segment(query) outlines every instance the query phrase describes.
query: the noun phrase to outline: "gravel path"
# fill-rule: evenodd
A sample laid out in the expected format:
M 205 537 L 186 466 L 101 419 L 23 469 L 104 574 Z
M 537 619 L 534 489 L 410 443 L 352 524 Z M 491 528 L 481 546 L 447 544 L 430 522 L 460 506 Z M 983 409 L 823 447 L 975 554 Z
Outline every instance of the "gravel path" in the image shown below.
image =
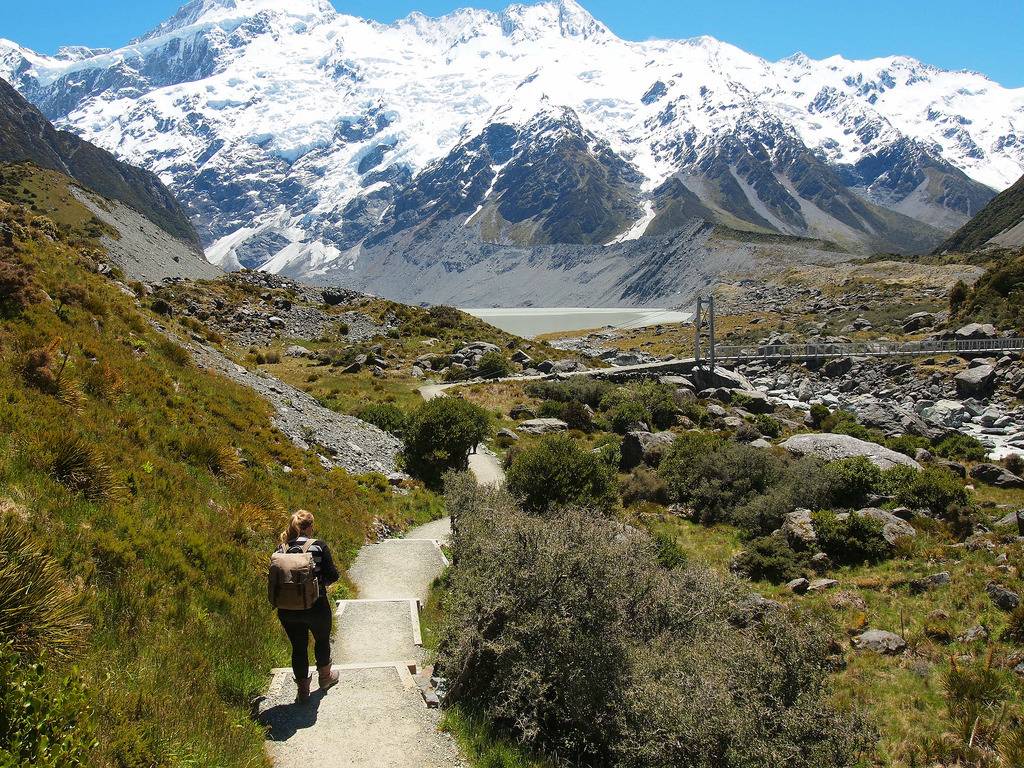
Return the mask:
M 327 693 L 314 692 L 308 705 L 294 705 L 295 687 L 290 670 L 277 670 L 261 709 L 261 720 L 269 727 L 267 750 L 277 768 L 304 768 L 313 765 L 323 768 L 444 768 L 465 766 L 451 737 L 438 731 L 439 711 L 427 709 L 410 671 L 418 671 L 425 660 L 423 650 L 415 644 L 418 627 L 411 601 L 425 601 L 430 585 L 447 564 L 436 542 L 448 540 L 451 522 L 445 518 L 413 530 L 403 539 L 363 547 L 348 574 L 358 590 L 359 599 L 343 602 L 337 621 L 333 646 L 334 661 L 341 671 L 341 683 Z

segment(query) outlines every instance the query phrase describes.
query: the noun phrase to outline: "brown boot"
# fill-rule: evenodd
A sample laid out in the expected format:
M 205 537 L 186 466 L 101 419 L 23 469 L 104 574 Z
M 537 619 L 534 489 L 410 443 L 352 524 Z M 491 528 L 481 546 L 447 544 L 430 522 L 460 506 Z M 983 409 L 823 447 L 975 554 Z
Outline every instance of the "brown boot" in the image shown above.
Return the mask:
M 310 699 L 310 689 L 312 677 L 311 675 L 303 680 L 296 680 L 298 691 L 297 690 L 296 704 L 305 704 Z
M 318 681 L 320 690 L 326 690 L 332 687 L 338 683 L 340 679 L 340 673 L 332 670 L 332 665 L 328 664 L 318 668 Z

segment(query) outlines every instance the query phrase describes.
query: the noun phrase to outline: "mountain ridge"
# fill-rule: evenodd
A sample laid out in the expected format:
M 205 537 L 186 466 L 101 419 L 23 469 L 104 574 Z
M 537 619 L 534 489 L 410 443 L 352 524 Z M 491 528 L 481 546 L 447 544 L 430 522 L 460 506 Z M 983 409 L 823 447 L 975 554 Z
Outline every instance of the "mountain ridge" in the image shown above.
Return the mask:
M 169 33 L 166 22 L 132 46 L 59 60 L 0 43 L 0 69 L 53 120 L 159 173 L 185 201 L 211 259 L 227 265 L 316 273 L 360 268 L 355 253 L 411 226 L 426 237 L 425 222 L 448 210 L 484 244 L 533 246 L 623 241 L 683 228 L 693 216 L 740 229 L 836 241 L 854 251 L 930 252 L 1024 170 L 1024 89 L 1009 90 L 978 74 L 946 71 L 900 56 L 856 62 L 836 56 L 818 62 L 798 54 L 773 63 L 711 38 L 633 42 L 621 40 L 573 0 L 511 6 L 499 12 L 464 9 L 434 19 L 415 13 L 388 26 L 337 13 L 321 0 L 194 0 L 173 17 L 189 23 Z M 557 162 L 544 191 L 565 204 L 543 204 L 532 172 L 538 158 L 488 166 L 469 146 L 486 135 L 508 135 L 524 146 L 545 140 L 531 131 L 554 113 L 566 115 L 562 128 L 575 136 L 574 162 Z M 447 197 L 424 196 L 432 167 L 448 165 Z M 571 226 L 604 215 L 602 225 Z

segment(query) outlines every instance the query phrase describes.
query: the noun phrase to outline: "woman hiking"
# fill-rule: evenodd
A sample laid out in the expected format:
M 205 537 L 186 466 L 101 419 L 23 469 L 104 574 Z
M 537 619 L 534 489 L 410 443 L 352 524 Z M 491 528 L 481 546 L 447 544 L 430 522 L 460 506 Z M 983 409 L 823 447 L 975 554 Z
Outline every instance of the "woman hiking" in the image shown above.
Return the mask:
M 309 511 L 299 510 L 291 518 L 287 530 L 281 534 L 281 542 L 278 552 L 290 554 L 308 553 L 312 556 L 315 576 L 319 585 L 319 595 L 311 607 L 303 610 L 278 609 L 278 617 L 292 645 L 292 668 L 298 688 L 296 703 L 305 703 L 310 697 L 311 676 L 309 671 L 308 640 L 311 633 L 314 640 L 314 654 L 317 666 L 319 690 L 326 690 L 339 682 L 339 673 L 332 671 L 331 642 L 333 613 L 327 594 L 327 588 L 339 580 L 339 573 L 326 543 L 314 537 L 314 517 Z

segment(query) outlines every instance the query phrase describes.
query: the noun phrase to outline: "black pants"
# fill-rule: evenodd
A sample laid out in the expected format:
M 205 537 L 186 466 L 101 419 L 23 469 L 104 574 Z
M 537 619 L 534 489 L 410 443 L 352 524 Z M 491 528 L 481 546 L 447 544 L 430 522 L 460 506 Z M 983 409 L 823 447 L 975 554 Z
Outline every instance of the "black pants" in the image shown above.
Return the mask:
M 309 634 L 312 633 L 314 640 L 314 654 L 317 667 L 326 667 L 331 661 L 332 611 L 328 597 L 322 597 L 308 610 L 278 610 L 278 616 L 292 646 L 292 667 L 296 680 L 308 679 L 309 673 L 308 646 Z

